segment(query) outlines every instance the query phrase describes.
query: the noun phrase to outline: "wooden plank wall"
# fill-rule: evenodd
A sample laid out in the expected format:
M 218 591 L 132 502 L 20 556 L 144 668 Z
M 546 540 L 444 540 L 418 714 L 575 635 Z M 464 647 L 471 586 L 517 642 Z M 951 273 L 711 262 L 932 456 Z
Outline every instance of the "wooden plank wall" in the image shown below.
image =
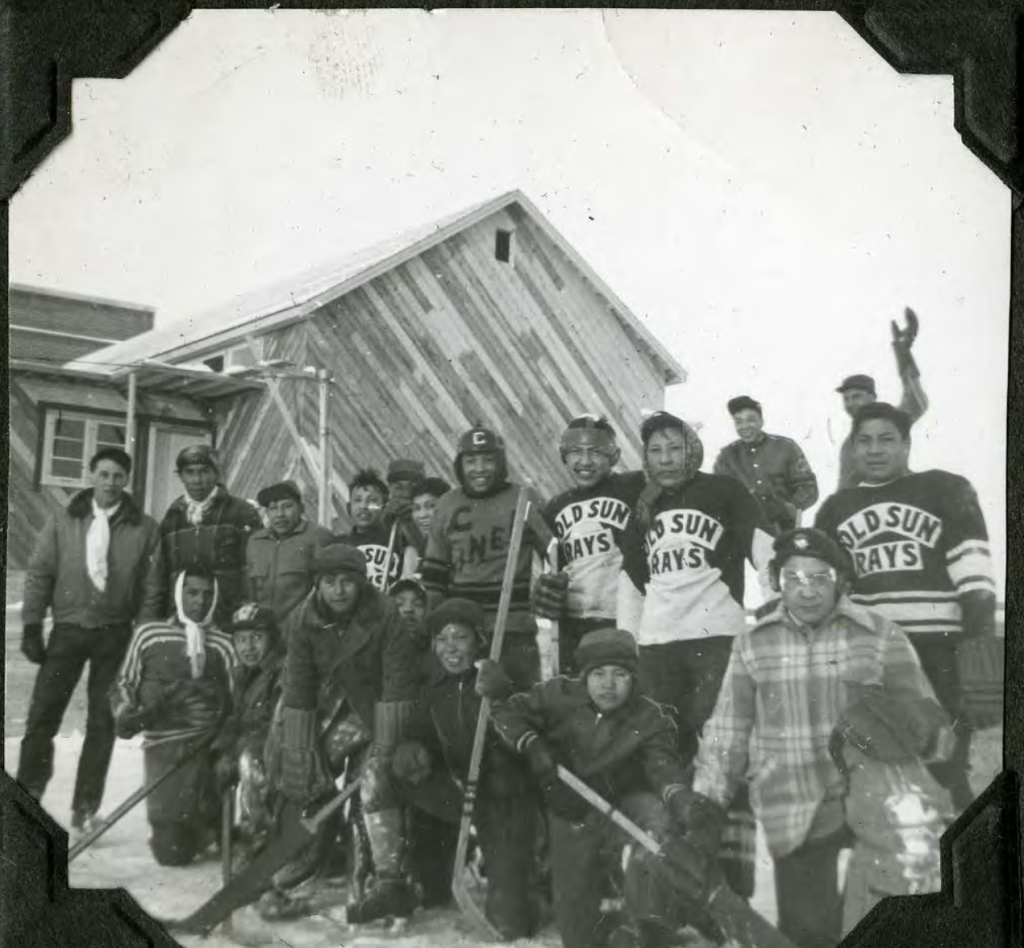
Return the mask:
M 336 380 L 330 401 L 330 427 L 337 505 L 345 504 L 344 486 L 361 466 L 385 469 L 389 459 L 402 455 L 423 459 L 429 471 L 453 480 L 452 463 L 459 434 L 477 422 L 497 429 L 506 438 L 513 477 L 529 477 L 546 497 L 568 485 L 556 447 L 568 419 L 584 410 L 606 415 L 619 432 L 625 468 L 638 466 L 640 409 L 663 405 L 664 389 L 660 374 L 621 325 L 609 305 L 515 205 L 492 216 L 327 305 L 304 322 L 270 334 L 270 354 L 332 370 Z M 222 405 L 218 436 L 232 491 L 252 498 L 260 487 L 290 474 L 303 484 L 311 516 L 315 516 L 316 487 L 277 411 L 266 396 L 255 395 Z M 317 450 L 317 385 L 283 382 L 282 388 L 306 442 Z M 493 256 L 496 227 L 515 231 L 512 263 L 502 263 Z
M 42 487 L 37 490 L 33 488 L 39 437 L 39 413 L 35 402 L 20 384 L 17 375 L 9 374 L 10 441 L 10 458 L 8 495 L 7 569 L 25 569 L 36 539 L 51 514 L 65 507 L 75 491 L 63 488 Z

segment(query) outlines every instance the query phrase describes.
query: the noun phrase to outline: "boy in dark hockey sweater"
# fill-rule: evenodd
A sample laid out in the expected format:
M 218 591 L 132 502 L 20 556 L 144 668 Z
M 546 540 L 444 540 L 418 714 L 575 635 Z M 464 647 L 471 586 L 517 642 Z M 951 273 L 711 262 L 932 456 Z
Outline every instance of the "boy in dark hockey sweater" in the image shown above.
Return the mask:
M 508 480 L 504 441 L 490 429 L 474 428 L 460 438 L 454 468 L 460 487 L 444 495 L 439 502 L 430 533 L 422 569 L 422 579 L 432 606 L 450 597 L 467 598 L 481 606 L 486 617 L 488 639 L 492 633 L 500 598 L 519 487 Z M 545 555 L 551 535 L 540 514 L 532 510 L 519 552 L 501 663 L 517 686 L 524 688 L 540 678 L 540 661 L 536 638 L 536 624 L 530 612 L 530 600 L 533 552 Z
M 583 414 L 570 422 L 560 441 L 560 454 L 575 486 L 554 498 L 545 508 L 543 517 L 557 538 L 557 571 L 541 575 L 533 596 L 537 616 L 558 621 L 559 672 L 570 675 L 576 647 L 584 633 L 616 624 L 618 576 L 622 565 L 622 536 L 646 480 L 642 472 L 612 473 L 620 455 L 614 431 L 606 419 Z
M 414 861 L 427 905 L 442 903 L 449 897 L 463 796 L 481 702 L 475 662 L 484 650 L 484 613 L 477 604 L 461 599 L 449 599 L 429 613 L 427 625 L 433 644 L 433 674 L 421 691 L 403 742 L 395 751 L 392 770 L 402 783 L 406 799 L 413 805 L 413 843 Z M 474 815 L 488 880 L 485 914 L 502 936 L 509 940 L 532 935 L 537 921 L 528 886 L 538 814 L 537 803 L 523 762 L 493 735 L 488 736 L 482 761 Z M 489 675 L 488 693 L 506 698 L 512 691 L 511 683 L 496 664 L 479 676 Z
M 367 561 L 367 579 L 374 588 L 385 592 L 403 573 L 404 556 L 407 543 L 404 532 L 391 523 L 386 523 L 385 510 L 390 494 L 389 487 L 375 470 L 365 469 L 358 472 L 349 485 L 348 511 L 352 522 L 352 531 L 338 539 L 361 550 Z
M 494 725 L 507 744 L 525 756 L 545 798 L 549 820 L 556 920 L 565 948 L 589 948 L 606 943 L 609 933 L 600 911 L 603 884 L 627 840 L 598 813 L 559 780 L 556 767 L 560 762 L 662 843 L 670 838 L 686 798 L 684 768 L 678 752 L 675 725 L 657 704 L 641 693 L 636 682 L 637 646 L 629 632 L 608 628 L 585 634 L 575 655 L 580 678 L 555 677 L 494 706 Z M 625 896 L 628 925 L 612 934 L 613 944 L 651 945 L 675 926 L 677 895 L 646 850 L 632 851 L 626 867 Z
M 861 477 L 859 485 L 830 496 L 819 510 L 815 524 L 850 551 L 855 573 L 849 598 L 899 624 L 907 633 L 942 705 L 955 721 L 956 747 L 950 759 L 931 768 L 940 784 L 949 789 L 959 812 L 974 798 L 968 779 L 971 726 L 963 712 L 956 650 L 963 641 L 995 635 L 996 592 L 985 520 L 974 487 L 964 478 L 938 469 L 914 474 L 909 468 L 911 418 L 903 411 L 878 401 L 858 410 L 852 431 L 854 459 Z
M 237 609 L 232 619 L 231 632 L 237 659 L 232 675 L 234 687 L 234 706 L 213 745 L 219 756 L 215 767 L 218 789 L 225 794 L 238 785 L 238 812 L 236 818 L 248 856 L 257 851 L 266 840 L 272 828 L 276 810 L 274 790 L 270 784 L 264 760 L 264 751 L 275 709 L 281 694 L 281 673 L 284 660 L 283 641 L 272 610 L 248 602 Z

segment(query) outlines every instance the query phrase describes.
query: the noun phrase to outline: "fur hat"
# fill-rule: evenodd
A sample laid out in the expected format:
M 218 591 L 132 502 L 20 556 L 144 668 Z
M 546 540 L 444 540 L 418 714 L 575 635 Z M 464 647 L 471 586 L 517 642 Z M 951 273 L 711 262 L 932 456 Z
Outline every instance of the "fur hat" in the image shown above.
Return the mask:
M 347 574 L 366 579 L 367 573 L 367 563 L 366 558 L 362 551 L 356 547 L 342 542 L 322 546 L 315 551 L 311 564 L 312 570 L 318 577 Z
M 580 671 L 580 677 L 584 679 L 596 668 L 606 665 L 617 665 L 635 674 L 638 666 L 638 650 L 636 641 L 629 632 L 610 627 L 590 632 L 583 636 L 574 653 L 575 662 Z
M 482 635 L 486 620 L 482 608 L 474 602 L 463 598 L 451 598 L 441 603 L 428 613 L 426 620 L 426 629 L 431 641 L 449 624 L 456 623 L 464 625 L 474 630 L 478 635 Z

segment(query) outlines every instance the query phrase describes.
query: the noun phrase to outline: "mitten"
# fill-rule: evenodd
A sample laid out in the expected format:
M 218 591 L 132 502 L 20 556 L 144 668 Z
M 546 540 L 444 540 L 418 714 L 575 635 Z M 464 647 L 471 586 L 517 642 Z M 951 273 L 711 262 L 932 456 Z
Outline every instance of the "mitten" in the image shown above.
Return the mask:
M 400 779 L 413 784 L 418 784 L 429 775 L 431 768 L 431 757 L 426 748 L 418 742 L 406 742 L 401 744 L 395 749 L 392 759 L 392 772 Z
M 557 771 L 557 761 L 550 747 L 543 738 L 536 737 L 527 744 L 524 751 L 531 773 L 538 784 L 545 789 L 554 782 L 558 782 Z
M 513 693 L 514 687 L 509 677 L 500 664 L 488 659 L 484 659 L 477 663 L 478 670 L 475 687 L 478 694 L 493 701 L 503 700 Z
M 673 884 L 673 891 L 693 907 L 703 907 L 707 904 L 711 896 L 723 883 L 722 873 L 715 853 L 709 853 L 701 847 L 694 845 L 689 835 L 671 834 L 661 848 L 661 855 Z
M 688 803 L 685 818 L 686 831 L 685 836 L 687 842 L 710 858 L 717 858 L 721 845 L 722 836 L 727 820 L 727 812 L 725 808 L 709 798 L 698 793 L 694 793 Z
M 317 720 L 315 711 L 300 710 L 286 707 L 282 713 L 283 732 L 281 758 L 281 790 L 285 797 L 298 804 L 304 804 L 320 795 L 328 782 L 317 751 L 316 740 Z
M 43 638 L 43 628 L 41 623 L 29 623 L 24 626 L 22 639 L 21 650 L 23 654 L 32 664 L 40 665 L 44 662 L 46 651 Z
M 533 593 L 533 607 L 535 614 L 539 617 L 554 620 L 558 620 L 562 615 L 566 606 L 569 580 L 568 573 L 557 572 L 541 574 L 535 586 Z

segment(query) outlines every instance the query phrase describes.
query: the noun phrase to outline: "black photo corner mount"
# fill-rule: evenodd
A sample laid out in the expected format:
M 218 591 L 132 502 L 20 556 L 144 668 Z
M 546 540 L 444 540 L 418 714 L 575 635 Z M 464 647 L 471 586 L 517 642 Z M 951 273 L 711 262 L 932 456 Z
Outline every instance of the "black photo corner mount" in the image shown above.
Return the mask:
M 1020 366 L 1024 366 L 1024 123 L 1024 11 L 1019 0 L 854 0 L 829 6 L 812 2 L 693 2 L 678 7 L 799 10 L 834 9 L 894 69 L 903 73 L 952 74 L 955 88 L 954 126 L 969 149 L 1012 190 L 1007 492 L 1008 496 L 1006 622 L 1007 658 L 1004 769 L 942 839 L 942 892 L 930 895 L 886 899 L 843 941 L 843 947 L 958 948 L 1021 945 L 1021 827 L 1024 804 L 1019 776 L 1024 768 L 1024 642 L 1016 630 L 1023 581 L 1024 523 L 1015 510 L 1024 477 L 1020 424 Z M 72 129 L 71 82 L 76 77 L 124 78 L 195 8 L 268 8 L 272 3 L 195 3 L 184 0 L 65 0 L 9 0 L 0 8 L 0 188 L 0 222 L 6 247 L 7 200 Z M 123 890 L 79 890 L 68 888 L 67 835 L 5 771 L 0 779 L 0 946 L 171 946 L 178 944 Z M 346 5 L 286 2 L 280 8 Z M 6 273 L 6 253 L 0 271 Z

